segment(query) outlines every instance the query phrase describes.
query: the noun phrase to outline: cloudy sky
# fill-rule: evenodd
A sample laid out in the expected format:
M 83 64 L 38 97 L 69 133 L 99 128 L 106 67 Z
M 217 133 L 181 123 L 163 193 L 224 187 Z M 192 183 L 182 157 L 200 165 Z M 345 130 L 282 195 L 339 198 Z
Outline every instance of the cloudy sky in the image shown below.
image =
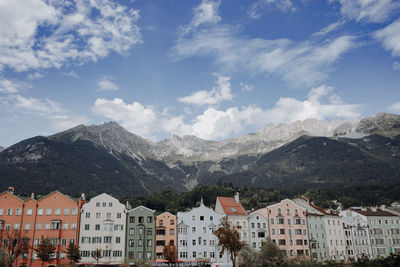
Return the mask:
M 223 0 L 219 1 L 177 0 L 142 0 L 128 1 L 91 0 L 63 1 L 41 0 L 0 0 L 0 146 L 7 146 L 36 135 L 49 135 L 82 124 L 90 125 L 115 120 L 131 132 L 153 140 L 160 140 L 174 134 L 182 135 L 189 134 L 206 139 L 220 140 L 254 131 L 268 124 L 286 123 L 311 118 L 330 120 L 371 116 L 379 112 L 400 113 L 400 2 L 395 0 L 295 0 Z

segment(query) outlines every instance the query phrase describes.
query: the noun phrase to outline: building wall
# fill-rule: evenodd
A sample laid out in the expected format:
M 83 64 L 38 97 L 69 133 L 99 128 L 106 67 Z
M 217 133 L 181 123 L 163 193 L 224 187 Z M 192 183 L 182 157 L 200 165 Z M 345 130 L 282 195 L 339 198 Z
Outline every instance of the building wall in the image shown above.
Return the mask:
M 59 264 L 64 264 L 68 263 L 66 253 L 69 241 L 76 242 L 78 235 L 78 229 L 64 228 L 61 226 L 68 223 L 69 227 L 72 223 L 79 224 L 79 211 L 84 201 L 73 199 L 57 191 L 54 191 L 37 201 L 33 198 L 23 200 L 17 197 L 12 193 L 8 192 L 4 193 L 0 196 L 0 215 L 2 209 L 4 209 L 3 215 L 0 216 L 0 220 L 4 220 L 4 229 L 2 229 L 2 237 L 10 224 L 10 230 L 19 229 L 22 235 L 28 237 L 31 248 L 28 252 L 17 259 L 16 266 L 25 265 L 36 267 L 42 265 L 41 260 L 37 258 L 34 249 L 40 241 L 41 237 L 48 238 L 56 247 L 56 254 L 54 260 L 49 263 L 45 263 L 44 266 L 51 266 Z M 63 209 L 69 209 L 70 213 L 67 215 L 63 213 Z M 12 209 L 12 215 L 7 215 L 7 209 Z M 72 209 L 74 209 L 75 214 L 72 214 Z
M 347 261 L 346 252 L 344 229 L 343 225 L 344 223 L 342 217 L 333 215 L 324 215 L 324 224 L 326 232 L 327 251 L 329 259 L 339 261 Z
M 311 215 L 307 215 L 308 228 L 310 243 L 310 247 L 311 255 L 312 259 L 318 262 L 323 262 L 328 259 L 326 239 L 326 236 L 324 224 L 324 215 L 313 215 L 309 214 Z
M 367 218 L 369 229 L 369 234 L 370 234 L 372 250 L 374 257 L 381 256 L 385 257 L 392 253 L 400 252 L 400 222 L 398 216 L 368 216 Z
M 147 208 L 143 206 L 140 206 L 135 208 L 128 211 L 127 216 L 126 248 L 127 262 L 129 263 L 133 263 L 138 260 L 154 261 L 155 255 L 154 256 L 155 249 L 155 211 Z
M 298 205 L 289 199 L 285 199 L 278 203 L 273 205 L 267 206 L 268 212 L 268 216 L 270 221 L 269 230 L 271 238 L 287 256 L 291 257 L 300 256 L 304 256 L 309 257 L 310 253 L 309 248 L 309 242 L 307 224 L 306 209 Z
M 164 246 L 169 244 L 175 247 L 177 252 L 177 220 L 176 216 L 168 212 L 164 212 L 156 217 L 156 222 L 155 226 L 156 230 L 156 234 L 155 239 L 156 239 L 155 248 L 155 256 L 156 260 L 164 260 L 163 254 Z
M 224 254 L 220 254 L 220 249 L 218 246 L 218 239 L 212 232 L 217 229 L 223 215 L 216 213 L 212 209 L 205 206 L 202 202 L 199 207 L 194 208 L 186 212 L 178 212 L 177 216 L 178 224 L 178 259 L 185 261 L 192 261 L 200 259 L 207 259 L 212 263 L 229 263 L 227 252 L 225 250 Z
M 263 241 L 266 241 L 266 239 L 269 235 L 268 228 L 268 217 L 267 210 L 264 208 L 251 212 L 249 215 L 249 244 L 250 248 L 254 249 L 258 251 L 260 248 Z
M 119 202 L 119 200 L 107 194 L 103 193 L 93 198 L 87 203 L 83 205 L 82 209 L 80 229 L 80 249 L 82 258 L 80 263 L 96 263 L 96 260 L 93 256 L 96 250 L 101 250 L 102 258 L 99 259 L 99 264 L 119 264 L 124 262 L 124 257 L 126 221 L 126 210 L 124 205 Z

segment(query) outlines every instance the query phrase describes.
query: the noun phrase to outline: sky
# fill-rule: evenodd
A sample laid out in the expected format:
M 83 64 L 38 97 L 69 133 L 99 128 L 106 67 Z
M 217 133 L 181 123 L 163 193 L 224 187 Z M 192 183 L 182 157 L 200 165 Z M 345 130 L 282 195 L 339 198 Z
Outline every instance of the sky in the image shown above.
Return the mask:
M 131 132 L 157 142 L 172 135 L 191 135 L 210 140 L 221 140 L 256 131 L 265 126 L 313 118 L 327 120 L 368 117 L 380 112 L 400 113 L 400 0 L 253 0 L 219 0 L 138 0 L 132 1 L 88 0 L 64 1 L 42 0 L 0 0 L 0 146 L 9 146 L 24 139 L 39 135 L 47 136 L 81 124 L 90 125 L 114 120 Z

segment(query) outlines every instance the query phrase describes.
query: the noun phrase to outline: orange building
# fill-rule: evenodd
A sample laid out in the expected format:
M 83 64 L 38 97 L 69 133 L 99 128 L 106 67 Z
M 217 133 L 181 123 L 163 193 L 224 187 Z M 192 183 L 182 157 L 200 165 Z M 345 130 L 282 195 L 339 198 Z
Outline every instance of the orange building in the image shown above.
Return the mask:
M 164 247 L 169 244 L 175 246 L 177 252 L 177 230 L 176 232 L 177 224 L 177 220 L 176 216 L 168 212 L 164 212 L 156 217 L 156 240 L 155 253 L 156 261 L 164 260 L 163 253 Z
M 9 190 L 0 194 L 0 239 L 7 239 L 7 234 L 15 230 L 19 231 L 22 236 L 29 238 L 29 251 L 16 259 L 15 266 L 42 266 L 41 260 L 37 258 L 34 252 L 34 248 L 39 244 L 41 237 L 49 238 L 52 244 L 56 246 L 56 253 L 52 262 L 43 266 L 56 266 L 63 263 L 68 263 L 66 253 L 69 242 L 77 242 L 79 239 L 79 232 L 80 210 L 85 201 L 81 199 L 74 199 L 59 192 L 55 191 L 36 200 L 33 193 L 30 197 L 22 197 L 14 194 L 14 188 L 10 186 Z

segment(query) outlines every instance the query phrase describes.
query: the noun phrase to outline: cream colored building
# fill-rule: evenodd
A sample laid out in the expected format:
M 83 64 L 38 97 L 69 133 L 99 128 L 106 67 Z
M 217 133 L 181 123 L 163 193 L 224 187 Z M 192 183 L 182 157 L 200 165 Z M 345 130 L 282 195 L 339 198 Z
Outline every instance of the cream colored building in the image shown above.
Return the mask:
M 126 212 L 125 205 L 121 204 L 119 200 L 105 193 L 103 193 L 93 198 L 87 203 L 83 205 L 81 215 L 79 248 L 81 252 L 81 259 L 80 263 L 85 263 L 90 264 L 97 263 L 97 259 L 95 258 L 96 250 L 101 250 L 101 256 L 98 260 L 98 264 L 120 264 L 124 262 L 125 258 L 124 252 L 125 250 Z

